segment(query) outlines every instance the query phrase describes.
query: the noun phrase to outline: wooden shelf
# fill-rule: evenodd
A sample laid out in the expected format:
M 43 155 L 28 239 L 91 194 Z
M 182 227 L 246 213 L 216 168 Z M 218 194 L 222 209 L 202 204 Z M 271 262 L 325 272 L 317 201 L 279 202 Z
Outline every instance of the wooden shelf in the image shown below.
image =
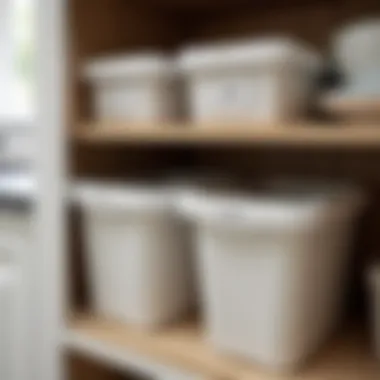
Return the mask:
M 380 364 L 373 356 L 364 335 L 357 329 L 348 329 L 345 334 L 323 350 L 322 354 L 312 359 L 306 369 L 295 375 L 280 375 L 270 374 L 244 361 L 219 353 L 207 344 L 202 336 L 199 328 L 193 323 L 184 323 L 161 332 L 148 332 L 116 323 L 104 321 L 93 317 L 78 317 L 72 321 L 65 338 L 66 345 L 71 349 L 107 362 L 120 368 L 142 367 L 137 369 L 143 370 L 153 363 L 176 368 L 212 379 L 265 380 L 380 380 Z
M 235 10 L 240 8 L 247 9 L 266 9 L 276 7 L 288 7 L 303 6 L 320 2 L 322 0 L 265 0 L 267 1 L 259 0 L 211 0 L 207 1 L 199 0 L 144 0 L 141 4 L 147 7 L 160 7 L 160 9 L 176 11 L 211 11 L 218 12 L 228 10 Z M 138 3 L 137 0 L 133 0 L 133 2 Z M 330 0 L 332 3 L 337 0 Z
M 106 125 L 96 124 L 90 125 L 86 124 L 80 126 L 73 136 L 78 141 L 94 144 L 104 143 L 121 144 L 158 144 L 199 145 L 203 144 L 208 145 L 282 145 L 315 147 L 371 147 L 380 148 L 380 126 L 355 126 L 303 124 L 289 126 L 285 125 L 277 126 L 247 126 L 237 125 L 221 128 L 216 125 L 210 125 L 205 127 L 186 125 L 161 125 L 154 127 L 144 126 Z

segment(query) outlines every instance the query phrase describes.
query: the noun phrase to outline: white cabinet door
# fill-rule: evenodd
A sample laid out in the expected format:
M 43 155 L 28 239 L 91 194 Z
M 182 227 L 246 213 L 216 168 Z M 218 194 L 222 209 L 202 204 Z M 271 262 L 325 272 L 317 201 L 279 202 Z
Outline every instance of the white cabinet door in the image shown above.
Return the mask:
M 29 216 L 23 213 L 19 214 L 0 209 L 0 380 L 28 380 L 29 368 L 29 359 L 30 353 L 33 348 L 30 344 L 30 332 L 33 327 L 30 323 L 29 313 L 31 305 L 31 298 L 29 292 L 29 285 L 30 267 L 29 262 L 32 258 L 28 251 L 31 244 L 31 238 L 29 224 Z

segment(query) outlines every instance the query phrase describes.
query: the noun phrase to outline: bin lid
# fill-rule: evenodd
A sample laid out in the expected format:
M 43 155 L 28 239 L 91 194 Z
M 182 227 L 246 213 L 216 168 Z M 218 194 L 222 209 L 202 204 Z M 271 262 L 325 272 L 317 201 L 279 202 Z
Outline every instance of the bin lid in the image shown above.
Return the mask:
M 260 65 L 266 68 L 272 64 L 277 65 L 281 65 L 289 63 L 302 63 L 311 67 L 316 67 L 319 60 L 316 53 L 289 38 L 280 37 L 276 38 L 267 38 L 244 40 L 239 40 L 233 43 L 216 43 L 212 45 L 193 46 L 185 49 L 180 53 L 178 60 L 179 68 L 185 71 L 194 71 L 235 68 L 233 67 Z
M 232 229 L 248 228 L 269 229 L 281 228 L 286 230 L 307 227 L 334 215 L 343 215 L 343 211 L 356 210 L 362 201 L 361 195 L 357 191 L 346 189 L 334 190 L 322 189 L 313 191 L 310 188 L 303 192 L 301 188 L 297 191 L 286 191 L 282 192 L 278 189 L 261 192 L 257 192 L 253 195 L 223 194 L 212 192 L 207 193 L 200 191 L 189 193 L 181 198 L 179 208 L 182 213 L 191 218 L 213 226 L 226 227 Z
M 172 76 L 175 72 L 175 66 L 172 60 L 171 60 L 160 53 L 152 52 L 144 52 L 146 53 L 129 54 L 99 58 L 90 61 L 84 68 L 84 78 L 91 80 L 105 80 L 125 78 L 136 79 L 146 78 L 147 79 L 158 78 Z
M 154 184 L 145 185 L 134 183 L 127 184 L 125 183 L 109 183 L 87 182 L 78 184 L 74 188 L 72 194 L 72 200 L 78 203 L 85 208 L 95 210 L 124 211 L 129 210 L 142 211 L 164 211 L 168 209 L 170 205 L 169 195 L 161 187 Z

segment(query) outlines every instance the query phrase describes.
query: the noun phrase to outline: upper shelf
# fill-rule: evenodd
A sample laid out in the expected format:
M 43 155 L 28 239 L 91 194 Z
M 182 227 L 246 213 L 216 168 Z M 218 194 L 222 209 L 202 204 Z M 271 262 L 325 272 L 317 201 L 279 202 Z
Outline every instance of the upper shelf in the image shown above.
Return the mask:
M 166 124 L 146 126 L 131 126 L 119 124 L 100 124 L 94 123 L 79 126 L 73 137 L 80 141 L 91 143 L 140 144 L 150 144 L 207 145 L 277 145 L 307 147 L 349 147 L 380 148 L 380 126 L 352 125 L 348 126 L 340 125 L 311 124 L 279 125 L 266 126 L 262 125 L 233 125 L 221 127 L 216 124 L 203 126 L 180 124 Z
M 284 7 L 289 6 L 295 6 L 299 5 L 304 6 L 308 4 L 317 4 L 321 2 L 321 0 L 248 0 L 210 0 L 206 1 L 202 0 L 144 0 L 143 4 L 147 6 L 154 6 L 174 10 L 210 11 L 221 10 L 221 11 L 235 9 L 240 7 L 261 8 L 270 8 L 278 6 Z M 131 2 L 135 2 L 137 0 L 130 0 Z

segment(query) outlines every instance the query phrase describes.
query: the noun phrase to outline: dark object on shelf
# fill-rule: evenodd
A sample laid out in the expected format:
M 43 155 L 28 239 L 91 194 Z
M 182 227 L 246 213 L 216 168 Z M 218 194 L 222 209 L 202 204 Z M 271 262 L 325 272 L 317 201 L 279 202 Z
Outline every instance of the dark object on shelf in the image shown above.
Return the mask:
M 329 91 L 341 87 L 345 85 L 346 79 L 338 64 L 334 60 L 330 60 L 324 65 L 319 74 L 317 78 L 317 85 L 316 83 L 317 88 L 320 92 Z
M 345 78 L 337 63 L 332 59 L 326 61 L 314 79 L 313 102 L 310 102 L 310 106 L 307 115 L 308 118 L 321 122 L 326 122 L 329 128 L 331 124 L 340 120 L 339 116 L 333 114 L 324 106 L 324 97 L 330 92 L 344 86 L 345 82 Z

